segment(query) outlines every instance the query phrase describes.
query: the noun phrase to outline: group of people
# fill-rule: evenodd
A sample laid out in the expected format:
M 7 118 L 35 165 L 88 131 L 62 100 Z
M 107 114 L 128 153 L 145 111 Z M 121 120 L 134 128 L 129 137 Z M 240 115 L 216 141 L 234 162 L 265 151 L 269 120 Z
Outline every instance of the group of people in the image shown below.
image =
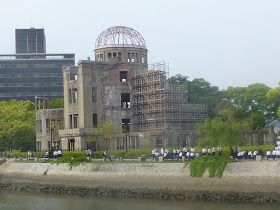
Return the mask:
M 231 146 L 230 148 L 230 155 L 234 157 L 235 157 L 236 160 L 249 159 L 256 159 L 257 154 L 258 155 L 262 157 L 262 159 L 264 159 L 265 155 L 267 160 L 274 159 L 280 159 L 280 146 L 276 145 L 274 149 L 271 151 L 272 150 L 267 150 L 265 154 L 264 153 L 261 148 L 258 150 L 251 151 L 250 149 L 249 151 L 241 150 L 241 149 L 237 147 L 235 149 L 235 153 L 232 148 Z
M 27 154 L 28 158 L 34 158 L 34 153 L 30 151 L 29 150 Z
M 62 156 L 62 152 L 59 148 L 59 150 L 55 151 L 57 150 L 53 151 L 53 157 L 56 158 L 61 157 Z M 46 150 L 45 153 L 44 153 L 40 156 L 43 158 L 49 158 L 50 156 L 48 150 Z
M 94 156 L 94 150 L 89 149 L 85 150 L 87 151 L 87 157 L 93 158 Z
M 177 159 L 175 160 L 182 159 L 182 157 L 186 157 L 187 160 L 195 160 L 193 159 L 198 158 L 201 156 L 199 152 L 194 149 L 196 148 L 191 147 L 191 149 L 184 147 L 182 151 L 178 148 L 179 149 L 174 148 L 172 152 L 170 152 L 168 151 L 170 150 L 161 148 L 160 152 L 156 152 L 158 151 L 155 149 L 152 150 L 152 152 L 151 156 L 154 161 L 160 156 L 163 156 L 163 159 L 169 160 Z M 216 148 L 214 146 L 212 149 L 208 148 L 209 149 L 203 148 L 202 151 L 202 156 L 207 155 L 211 155 L 215 156 L 216 152 Z M 221 157 L 222 153 L 222 147 L 218 147 L 217 150 L 218 153 Z

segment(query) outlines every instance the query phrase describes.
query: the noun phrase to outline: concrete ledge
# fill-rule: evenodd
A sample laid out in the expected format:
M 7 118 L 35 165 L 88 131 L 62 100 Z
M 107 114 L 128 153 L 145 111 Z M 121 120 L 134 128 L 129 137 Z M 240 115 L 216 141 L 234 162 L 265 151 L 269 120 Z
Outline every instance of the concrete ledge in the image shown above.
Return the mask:
M 37 189 L 46 188 L 56 189 L 58 191 L 65 189 L 72 189 L 73 193 L 85 190 L 89 192 L 125 192 L 136 195 L 140 194 L 158 196 L 162 195 L 161 193 L 166 192 L 166 196 L 173 195 L 177 197 L 190 195 L 194 196 L 207 194 L 206 199 L 214 195 L 218 195 L 222 197 L 226 195 L 237 196 L 243 194 L 248 198 L 258 196 L 258 199 L 272 199 L 280 202 L 280 161 L 266 161 L 256 162 L 248 161 L 248 162 L 229 163 L 225 169 L 223 178 L 209 178 L 207 171 L 203 177 L 198 178 L 190 177 L 190 168 L 183 163 L 139 163 L 89 163 L 84 165 L 80 165 L 71 169 L 68 164 L 34 163 L 16 163 L 6 162 L 0 166 L 0 182 L 4 189 L 5 186 Z

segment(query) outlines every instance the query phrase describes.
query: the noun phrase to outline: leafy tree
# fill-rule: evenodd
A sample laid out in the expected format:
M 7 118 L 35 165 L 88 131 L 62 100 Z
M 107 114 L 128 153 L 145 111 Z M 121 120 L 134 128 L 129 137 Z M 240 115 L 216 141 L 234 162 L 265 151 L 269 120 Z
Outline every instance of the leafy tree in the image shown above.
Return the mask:
M 250 119 L 251 125 L 251 129 L 256 130 L 263 129 L 267 124 L 271 122 L 277 118 L 277 107 L 269 100 L 267 95 L 270 89 L 270 88 L 263 84 L 256 83 L 245 87 L 235 87 L 237 88 L 229 87 L 227 90 L 227 102 L 237 107 L 239 110 L 238 119 Z
M 35 106 L 33 102 L 27 101 L 21 101 L 17 102 L 16 100 L 12 100 L 9 102 L 4 101 L 0 102 L 0 146 L 2 150 L 10 148 L 11 138 L 13 142 L 13 149 L 29 150 L 34 150 L 35 148 L 36 135 L 35 130 L 36 126 L 35 117 Z
M 280 87 L 276 87 L 275 89 L 270 89 L 267 94 L 267 96 L 266 94 L 268 100 L 272 105 L 275 110 L 278 108 L 277 113 L 278 111 L 278 116 L 280 119 Z M 280 86 L 280 81 L 279 84 Z
M 52 109 L 60 108 L 64 108 L 64 98 L 55 98 L 57 99 L 52 99 L 49 103 L 49 108 Z
M 190 103 L 203 103 L 207 105 L 208 113 L 209 118 L 213 119 L 216 115 L 215 109 L 218 103 L 223 103 L 223 101 L 222 100 L 224 96 L 224 91 L 219 91 L 218 87 L 217 86 L 213 86 L 202 78 L 194 79 L 191 82 L 187 76 L 182 76 L 181 74 L 177 74 L 169 79 L 169 83 L 171 84 L 182 85 L 186 85 L 188 90 L 187 96 Z
M 232 106 L 228 106 L 218 111 L 218 116 L 213 119 L 208 119 L 203 123 L 197 126 L 197 133 L 205 137 L 199 140 L 199 146 L 227 146 L 240 145 L 242 141 L 242 131 L 250 129 L 248 121 L 244 120 L 239 120 L 235 118 L 236 112 L 236 108 Z
M 111 149 L 111 146 L 116 139 L 117 134 L 119 133 L 118 131 L 115 123 L 111 121 L 104 121 L 102 125 L 101 136 L 103 137 L 106 148 L 110 153 Z

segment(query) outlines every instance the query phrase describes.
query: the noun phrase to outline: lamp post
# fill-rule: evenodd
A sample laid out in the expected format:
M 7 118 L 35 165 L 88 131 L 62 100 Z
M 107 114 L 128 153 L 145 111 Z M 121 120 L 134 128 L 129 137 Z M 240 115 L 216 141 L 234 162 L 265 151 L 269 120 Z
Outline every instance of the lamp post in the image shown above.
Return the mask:
M 11 135 L 10 138 L 10 152 L 12 152 L 13 148 L 13 141 L 12 137 L 13 133 L 17 133 L 15 132 L 17 131 L 13 130 L 10 132 L 8 129 L 7 134 L 11 133 L 9 134 Z
M 52 158 L 53 158 L 53 143 L 52 132 L 57 130 L 55 128 L 51 128 L 50 131 L 50 135 L 51 133 L 50 137 L 51 135 L 50 147 L 49 157 Z

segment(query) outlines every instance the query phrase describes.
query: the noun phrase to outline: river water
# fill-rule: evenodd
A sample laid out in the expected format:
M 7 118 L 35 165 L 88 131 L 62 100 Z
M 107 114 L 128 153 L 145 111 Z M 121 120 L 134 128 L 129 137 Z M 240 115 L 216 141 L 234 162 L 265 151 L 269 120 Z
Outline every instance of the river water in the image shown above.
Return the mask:
M 69 210 L 96 209 L 100 210 L 103 209 L 126 210 L 148 209 L 155 210 L 165 210 L 170 209 L 174 210 L 178 209 L 193 210 L 225 210 L 223 209 L 230 210 L 262 210 L 266 209 L 273 210 L 280 209 L 280 204 L 257 204 L 233 202 L 217 201 L 189 201 L 177 200 L 145 199 L 123 198 L 99 197 L 72 195 L 63 195 L 39 192 L 28 192 L 4 190 L 0 190 L 0 209 L 42 209 L 61 209 L 59 210 L 65 209 Z

